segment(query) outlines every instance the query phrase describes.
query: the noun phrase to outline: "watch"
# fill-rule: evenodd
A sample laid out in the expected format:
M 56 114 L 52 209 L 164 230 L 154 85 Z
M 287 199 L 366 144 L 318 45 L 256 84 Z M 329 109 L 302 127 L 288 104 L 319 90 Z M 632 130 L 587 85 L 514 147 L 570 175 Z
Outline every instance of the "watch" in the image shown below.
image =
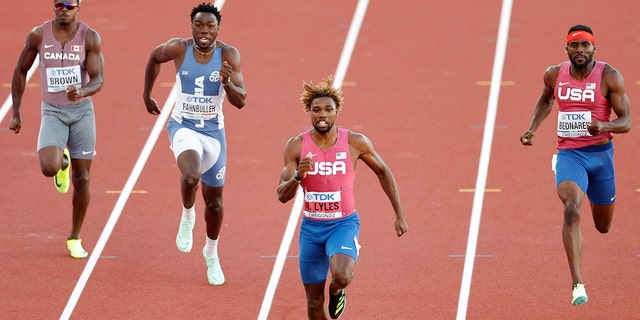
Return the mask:
M 298 182 L 301 182 L 303 180 L 298 174 L 298 170 L 296 170 L 294 176 L 294 180 Z

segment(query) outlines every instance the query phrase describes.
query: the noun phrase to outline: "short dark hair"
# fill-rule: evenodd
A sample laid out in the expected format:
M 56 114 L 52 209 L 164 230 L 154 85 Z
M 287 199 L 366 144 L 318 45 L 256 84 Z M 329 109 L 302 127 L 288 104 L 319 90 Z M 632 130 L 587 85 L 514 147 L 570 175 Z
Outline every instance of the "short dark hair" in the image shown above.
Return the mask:
M 592 29 L 590 27 L 583 25 L 575 25 L 570 28 L 567 34 L 571 33 L 575 31 L 585 31 L 593 35 Z
M 220 24 L 221 20 L 221 14 L 220 12 L 213 4 L 209 3 L 202 3 L 197 6 L 193 8 L 190 14 L 191 21 L 193 22 L 193 20 L 196 14 L 200 12 L 205 12 L 214 14 L 217 20 L 218 25 Z

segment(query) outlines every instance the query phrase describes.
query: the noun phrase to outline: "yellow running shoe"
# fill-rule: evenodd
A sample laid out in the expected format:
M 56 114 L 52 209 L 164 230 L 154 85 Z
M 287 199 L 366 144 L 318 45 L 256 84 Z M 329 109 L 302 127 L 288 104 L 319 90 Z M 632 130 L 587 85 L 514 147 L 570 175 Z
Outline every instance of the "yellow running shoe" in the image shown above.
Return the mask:
M 71 239 L 67 240 L 67 246 L 71 256 L 78 259 L 84 258 L 88 256 L 88 252 L 84 250 L 81 243 L 83 241 L 80 239 Z
M 336 319 L 340 318 L 340 317 L 343 312 L 346 305 L 346 299 L 345 290 L 341 289 L 340 293 L 337 295 L 333 295 L 329 293 L 330 300 L 328 305 L 328 309 L 331 319 Z
M 71 166 L 69 150 L 66 147 L 63 152 L 63 157 L 66 158 L 69 164 L 65 169 L 60 169 L 54 177 L 54 183 L 57 190 L 61 193 L 67 193 L 69 189 L 70 183 L 70 170 Z

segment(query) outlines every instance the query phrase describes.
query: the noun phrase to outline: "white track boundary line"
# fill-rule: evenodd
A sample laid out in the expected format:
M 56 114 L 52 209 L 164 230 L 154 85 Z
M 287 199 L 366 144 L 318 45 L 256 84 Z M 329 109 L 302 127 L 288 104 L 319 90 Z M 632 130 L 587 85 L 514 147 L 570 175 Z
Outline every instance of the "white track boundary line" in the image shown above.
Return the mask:
M 303 202 L 303 192 L 300 186 L 297 191 L 295 199 L 281 244 L 275 261 L 274 266 L 265 294 L 260 312 L 258 316 L 258 320 L 266 320 L 268 316 L 276 290 L 284 265 L 295 231 L 302 208 Z M 359 0 L 350 27 L 334 78 L 334 87 L 340 88 L 343 82 L 355 45 L 369 2 L 368 0 Z
M 160 115 L 157 119 L 152 130 L 124 187 L 105 226 L 101 235 L 96 244 L 80 277 L 59 319 L 69 319 L 96 264 L 108 240 L 137 181 L 155 145 L 160 134 L 164 128 L 172 109 L 175 99 L 177 89 L 175 83 L 163 107 Z M 214 4 L 221 11 L 226 0 L 216 0 Z
M 471 218 L 465 260 L 460 292 L 456 320 L 462 320 L 466 319 L 467 310 L 472 276 L 479 230 L 480 221 L 485 189 L 494 131 L 503 69 L 509 30 L 510 20 L 513 0 L 504 0 L 502 6 L 493 69 L 486 117 L 477 177 Z

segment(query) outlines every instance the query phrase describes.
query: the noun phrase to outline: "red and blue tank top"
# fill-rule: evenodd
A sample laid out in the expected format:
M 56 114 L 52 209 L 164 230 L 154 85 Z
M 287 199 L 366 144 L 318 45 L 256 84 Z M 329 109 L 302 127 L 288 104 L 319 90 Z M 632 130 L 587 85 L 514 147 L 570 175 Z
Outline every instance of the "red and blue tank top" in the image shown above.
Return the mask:
M 325 150 L 318 147 L 313 141 L 309 131 L 302 132 L 302 144 L 300 157 L 306 157 L 309 153 L 312 158 L 314 166 L 314 170 L 308 173 L 301 183 L 304 193 L 303 213 L 306 218 L 317 220 L 333 220 L 343 218 L 355 212 L 354 191 L 355 174 L 349 150 L 348 135 L 348 130 L 338 127 L 338 137 L 336 143 L 331 147 Z
M 573 79 L 570 74 L 571 61 L 567 61 L 561 64 L 555 89 L 555 97 L 559 107 L 557 127 L 557 133 L 558 137 L 557 146 L 559 150 L 580 148 L 591 145 L 606 138 L 612 139 L 612 133 L 604 132 L 595 137 L 589 134 L 587 126 L 593 120 L 610 122 L 611 106 L 608 100 L 601 94 L 601 84 L 603 71 L 606 63 L 597 61 L 588 77 L 582 80 Z

